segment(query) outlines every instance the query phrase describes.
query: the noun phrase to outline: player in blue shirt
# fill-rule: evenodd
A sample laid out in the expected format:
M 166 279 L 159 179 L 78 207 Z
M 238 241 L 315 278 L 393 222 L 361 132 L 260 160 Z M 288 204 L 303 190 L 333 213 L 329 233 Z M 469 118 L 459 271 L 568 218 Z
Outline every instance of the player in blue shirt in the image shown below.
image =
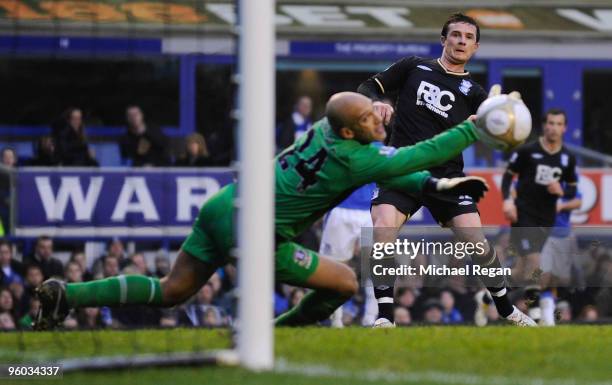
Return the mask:
M 359 244 L 363 229 L 372 229 L 370 210 L 370 202 L 376 185 L 372 183 L 355 190 L 352 194 L 333 209 L 325 217 L 319 252 L 323 253 L 340 262 L 347 263 L 352 259 Z M 378 312 L 377 304 L 372 285 L 365 285 L 366 296 L 365 311 L 362 321 L 363 326 L 371 326 L 374 322 Z M 343 327 L 342 318 L 342 307 L 339 307 L 331 317 L 333 327 Z

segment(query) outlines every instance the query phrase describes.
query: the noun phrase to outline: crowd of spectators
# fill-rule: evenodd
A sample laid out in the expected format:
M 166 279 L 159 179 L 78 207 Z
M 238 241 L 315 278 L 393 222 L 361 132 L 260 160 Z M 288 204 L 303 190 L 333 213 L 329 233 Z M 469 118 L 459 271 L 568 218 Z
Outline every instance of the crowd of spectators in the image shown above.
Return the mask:
M 64 263 L 54 256 L 54 247 L 52 238 L 42 236 L 37 239 L 33 254 L 16 257 L 16 246 L 7 241 L 0 241 L 0 330 L 30 329 L 40 304 L 35 295 L 35 290 L 46 278 L 59 277 L 68 282 L 82 282 L 125 274 L 141 274 L 161 278 L 169 272 L 171 262 L 166 254 L 158 253 L 150 263 L 143 252 L 126 253 L 124 243 L 116 238 L 110 242 L 104 254 L 88 260 L 83 251 L 74 251 Z M 180 306 L 170 309 L 153 308 L 144 306 L 108 308 L 84 308 L 73 311 L 63 324 L 68 329 L 156 327 L 189 326 L 214 327 L 226 326 L 232 323 L 235 305 L 234 292 L 235 269 L 229 266 L 218 270 L 191 300 Z
M 144 112 L 138 105 L 131 105 L 126 108 L 126 128 L 124 134 L 114 140 L 118 145 L 122 165 L 136 167 L 158 166 L 197 167 L 222 165 L 214 159 L 209 152 L 204 136 L 199 133 L 193 133 L 184 139 L 184 147 L 175 154 L 171 150 L 170 141 L 158 126 L 147 123 Z M 99 167 L 99 162 L 87 136 L 83 113 L 79 107 L 68 107 L 51 125 L 51 133 L 36 138 L 33 144 L 33 156 L 29 158 L 19 159 L 17 152 L 12 147 L 6 147 L 2 149 L 0 161 L 4 167 L 32 166 L 47 167 L 57 166 L 70 167 Z
M 38 238 L 31 254 L 18 256 L 18 249 L 6 240 L 0 241 L 0 330 L 29 329 L 40 305 L 35 295 L 35 288 L 50 277 L 59 277 L 69 282 L 81 282 L 124 274 L 140 274 L 149 276 L 162 277 L 170 271 L 171 259 L 164 253 L 126 252 L 124 243 L 117 238 L 109 242 L 104 254 L 88 259 L 82 250 L 75 251 L 63 262 L 55 256 L 53 239 L 43 236 Z M 144 306 L 108 308 L 83 308 L 72 312 L 63 326 L 68 329 L 157 327 L 222 327 L 231 325 L 236 316 L 237 294 L 235 290 L 236 270 L 232 264 L 218 270 L 204 286 L 186 303 L 171 309 L 152 308 Z M 417 279 L 408 281 L 397 287 L 395 321 L 398 326 L 408 326 L 414 324 L 472 324 L 477 310 L 476 297 L 487 293 L 465 277 L 457 276 L 444 282 L 429 282 Z M 583 256 L 577 259 L 576 267 L 587 280 L 588 286 L 575 285 L 557 304 L 559 322 L 597 322 L 612 317 L 612 249 L 599 246 L 583 249 Z M 343 305 L 343 324 L 348 325 L 366 325 L 366 293 L 363 287 L 359 293 Z M 277 283 L 274 296 L 274 311 L 276 316 L 295 306 L 307 292 L 303 289 Z M 510 293 L 515 305 L 525 312 L 528 307 L 519 288 Z M 485 315 L 491 324 L 500 320 L 494 306 L 487 306 Z M 433 263 L 421 255 L 412 262 L 416 264 Z M 502 256 L 505 239 L 503 233 L 497 245 Z M 353 267 L 360 272 L 359 258 L 353 258 Z M 507 255 L 502 262 L 507 265 L 513 263 Z

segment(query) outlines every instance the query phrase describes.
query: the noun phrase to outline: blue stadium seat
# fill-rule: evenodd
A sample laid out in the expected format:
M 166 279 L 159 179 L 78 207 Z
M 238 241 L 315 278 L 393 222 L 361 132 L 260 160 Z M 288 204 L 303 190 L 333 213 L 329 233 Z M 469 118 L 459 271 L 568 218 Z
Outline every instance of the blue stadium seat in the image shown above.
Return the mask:
M 22 142 L 0 142 L 0 149 L 7 147 L 13 148 L 16 152 L 19 160 L 22 161 L 27 159 L 31 159 L 34 156 L 33 143 L 29 141 L 24 141 Z
M 119 147 L 118 143 L 108 142 L 102 142 L 98 143 L 90 143 L 90 148 L 95 151 L 95 156 L 101 166 L 112 167 L 117 167 L 122 165 Z

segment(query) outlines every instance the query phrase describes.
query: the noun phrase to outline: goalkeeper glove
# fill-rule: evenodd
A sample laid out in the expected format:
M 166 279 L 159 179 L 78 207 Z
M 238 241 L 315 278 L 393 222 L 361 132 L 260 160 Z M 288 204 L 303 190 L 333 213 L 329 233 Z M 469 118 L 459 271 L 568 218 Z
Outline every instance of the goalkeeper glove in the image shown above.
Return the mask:
M 470 195 L 477 203 L 489 189 L 488 185 L 484 178 L 473 176 L 465 176 L 467 177 L 445 178 L 440 179 L 432 177 L 428 178 L 425 183 L 424 192 L 434 192 L 455 195 Z

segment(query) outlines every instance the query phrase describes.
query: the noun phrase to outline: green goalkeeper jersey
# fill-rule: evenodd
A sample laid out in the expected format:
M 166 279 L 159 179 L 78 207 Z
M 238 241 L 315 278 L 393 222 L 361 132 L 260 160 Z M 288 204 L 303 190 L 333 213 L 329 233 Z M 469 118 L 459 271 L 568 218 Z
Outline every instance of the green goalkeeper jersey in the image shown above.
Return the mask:
M 457 156 L 467 147 L 478 139 L 473 123 L 466 121 L 430 139 L 411 146 L 398 149 L 391 147 L 380 147 L 374 144 L 364 145 L 355 140 L 345 140 L 336 135 L 325 118 L 314 124 L 311 129 L 275 158 L 275 174 L 276 180 L 275 213 L 276 235 L 286 240 L 292 239 L 306 229 L 326 212 L 342 201 L 356 189 L 365 184 L 376 182 L 380 186 L 410 193 L 418 193 L 429 175 L 428 171 L 417 172 L 445 162 Z

